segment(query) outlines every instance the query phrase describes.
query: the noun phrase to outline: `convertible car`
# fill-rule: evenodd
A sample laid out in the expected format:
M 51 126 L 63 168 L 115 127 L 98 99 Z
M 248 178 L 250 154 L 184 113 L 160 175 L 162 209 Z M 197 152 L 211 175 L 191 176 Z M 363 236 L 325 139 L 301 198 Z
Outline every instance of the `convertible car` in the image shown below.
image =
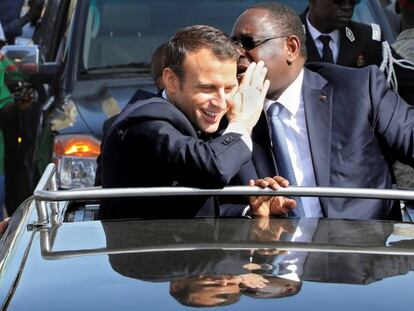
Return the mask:
M 191 307 L 219 307 L 236 310 L 266 309 L 275 310 L 409 310 L 413 304 L 410 299 L 414 280 L 414 225 L 410 223 L 410 212 L 404 211 L 404 222 L 369 221 L 305 218 L 215 218 L 150 220 L 140 219 L 100 221 L 97 217 L 99 199 L 113 197 L 176 195 L 291 195 L 393 199 L 414 199 L 414 191 L 398 190 L 311 188 L 291 187 L 279 190 L 261 189 L 253 187 L 229 187 L 222 189 L 167 188 L 139 188 L 115 189 L 85 188 L 81 190 L 57 190 L 55 164 L 49 164 L 33 195 L 27 199 L 14 214 L 0 242 L 0 302 L 3 310 L 168 310 L 187 309 Z

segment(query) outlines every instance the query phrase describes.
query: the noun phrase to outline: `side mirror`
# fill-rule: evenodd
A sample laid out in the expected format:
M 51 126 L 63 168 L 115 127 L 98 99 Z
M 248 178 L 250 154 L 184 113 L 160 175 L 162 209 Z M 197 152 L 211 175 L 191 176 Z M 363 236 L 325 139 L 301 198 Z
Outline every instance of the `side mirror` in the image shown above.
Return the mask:
M 43 83 L 51 84 L 55 77 L 60 64 L 54 62 L 42 63 L 40 65 L 39 56 L 39 50 L 38 46 L 34 45 L 27 46 L 19 45 L 5 45 L 0 51 L 3 54 L 8 58 L 14 63 L 18 70 L 24 74 L 32 76 L 36 75 L 37 80 Z
M 38 73 L 39 63 L 39 51 L 38 47 L 34 45 L 32 46 L 11 45 L 7 45 L 2 48 L 0 52 L 12 61 L 19 71 L 25 74 L 32 75 Z

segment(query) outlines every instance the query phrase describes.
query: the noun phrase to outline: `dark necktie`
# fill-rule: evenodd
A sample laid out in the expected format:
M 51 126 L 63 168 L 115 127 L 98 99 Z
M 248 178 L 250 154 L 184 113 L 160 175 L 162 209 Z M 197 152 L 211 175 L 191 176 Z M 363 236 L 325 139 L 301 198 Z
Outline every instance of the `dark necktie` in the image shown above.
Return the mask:
M 329 43 L 331 39 L 331 37 L 327 35 L 321 35 L 317 38 L 323 43 L 322 56 L 322 61 L 325 62 L 334 63 L 333 54 L 331 49 L 329 45 Z
M 280 104 L 276 102 L 270 105 L 267 111 L 267 115 L 268 119 L 271 129 L 271 137 L 273 145 L 273 150 L 278 170 L 279 175 L 287 179 L 288 179 L 290 185 L 297 185 L 296 178 L 293 169 L 286 141 L 286 137 L 285 133 L 279 114 L 281 108 Z M 305 215 L 301 199 L 298 197 L 295 198 L 297 205 L 289 215 L 299 217 L 304 217 Z

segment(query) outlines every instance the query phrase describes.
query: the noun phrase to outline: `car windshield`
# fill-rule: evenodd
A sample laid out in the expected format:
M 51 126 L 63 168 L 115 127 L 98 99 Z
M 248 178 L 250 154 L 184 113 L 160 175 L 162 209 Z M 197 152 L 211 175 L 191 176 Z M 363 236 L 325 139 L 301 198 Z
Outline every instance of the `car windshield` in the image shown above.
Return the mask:
M 207 24 L 215 26 L 230 33 L 232 24 L 240 13 L 246 8 L 257 1 L 247 0 L 218 0 L 199 1 L 187 0 L 176 1 L 162 0 L 144 0 L 140 1 L 132 0 L 90 0 L 89 5 L 89 14 L 86 24 L 83 55 L 82 55 L 84 69 L 105 68 L 115 65 L 140 64 L 144 68 L 149 68 L 152 53 L 158 46 L 167 41 L 178 29 L 195 24 Z M 290 1 L 289 3 L 299 11 L 305 7 L 306 2 L 302 0 Z
M 85 26 L 85 32 L 81 54 L 81 68 L 83 72 L 90 73 L 124 72 L 128 70 L 135 72 L 149 72 L 151 55 L 156 48 L 165 42 L 180 28 L 196 24 L 207 24 L 220 28 L 229 34 L 236 18 L 249 6 L 260 1 L 246 0 L 206 0 L 202 1 L 184 0 L 177 1 L 161 0 L 90 0 L 88 17 Z M 370 23 L 376 18 L 369 13 L 367 1 L 362 1 L 355 9 L 354 18 L 361 20 L 367 19 Z M 306 0 L 285 0 L 280 2 L 284 2 L 294 8 L 298 13 L 302 13 L 308 4 Z

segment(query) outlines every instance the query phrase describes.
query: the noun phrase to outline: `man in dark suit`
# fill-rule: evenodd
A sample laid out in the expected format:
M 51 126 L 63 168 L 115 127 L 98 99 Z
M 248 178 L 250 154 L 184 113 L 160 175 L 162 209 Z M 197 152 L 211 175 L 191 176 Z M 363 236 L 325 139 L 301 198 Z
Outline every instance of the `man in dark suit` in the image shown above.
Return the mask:
M 376 24 L 368 25 L 356 22 L 351 20 L 355 6 L 360 0 L 309 0 L 309 8 L 300 16 L 306 32 L 307 62 L 317 62 L 324 61 L 334 63 L 345 66 L 358 68 L 370 65 L 384 66 L 387 76 L 391 71 L 395 71 L 396 81 L 396 88 L 400 96 L 410 104 L 414 106 L 414 68 L 404 68 L 395 63 L 391 64 L 387 60 L 391 57 L 398 59 L 402 58 L 389 45 L 385 40 L 381 32 L 380 26 Z M 382 46 L 386 43 L 386 47 Z
M 206 188 L 217 188 L 225 186 L 238 173 L 242 166 L 251 160 L 251 130 L 259 118 L 269 83 L 265 80 L 266 70 L 263 66 L 263 62 L 250 66 L 239 88 L 236 77 L 238 50 L 223 32 L 208 26 L 193 26 L 181 30 L 170 40 L 165 49 L 163 80 L 165 87 L 162 97 L 143 92 L 137 94 L 138 100 L 133 104 L 128 104 L 109 129 L 102 144 L 101 167 L 102 184 L 103 188 L 126 187 L 145 187 L 182 186 Z M 157 218 L 186 218 L 200 216 L 217 216 L 221 214 L 216 203 L 216 197 L 197 197 L 173 198 L 108 199 L 101 205 L 100 218 L 127 218 L 134 217 Z M 221 120 L 225 115 L 229 124 L 221 129 Z M 294 200 L 286 199 L 286 204 L 294 208 Z M 262 203 L 257 203 L 258 209 Z
M 273 104 L 279 107 L 281 119 L 297 184 L 303 186 L 328 186 L 389 189 L 394 181 L 391 169 L 390 157 L 396 156 L 402 161 L 412 165 L 414 161 L 414 109 L 393 92 L 377 67 L 371 66 L 361 69 L 348 68 L 331 64 L 317 63 L 304 66 L 306 59 L 305 36 L 300 18 L 289 6 L 273 3 L 250 6 L 237 20 L 232 30 L 232 38 L 240 47 L 241 56 L 239 60 L 238 72 L 241 77 L 250 62 L 263 60 L 268 69 L 267 78 L 271 81 L 264 109 L 267 114 Z M 338 218 L 369 219 L 401 219 L 398 201 L 387 201 L 334 198 L 330 199 L 302 198 L 306 216 Z M 274 126 L 268 125 L 265 113 L 261 117 L 253 132 L 253 161 L 259 176 L 272 176 L 280 169 L 276 167 L 277 152 L 273 152 L 271 134 L 279 135 Z

